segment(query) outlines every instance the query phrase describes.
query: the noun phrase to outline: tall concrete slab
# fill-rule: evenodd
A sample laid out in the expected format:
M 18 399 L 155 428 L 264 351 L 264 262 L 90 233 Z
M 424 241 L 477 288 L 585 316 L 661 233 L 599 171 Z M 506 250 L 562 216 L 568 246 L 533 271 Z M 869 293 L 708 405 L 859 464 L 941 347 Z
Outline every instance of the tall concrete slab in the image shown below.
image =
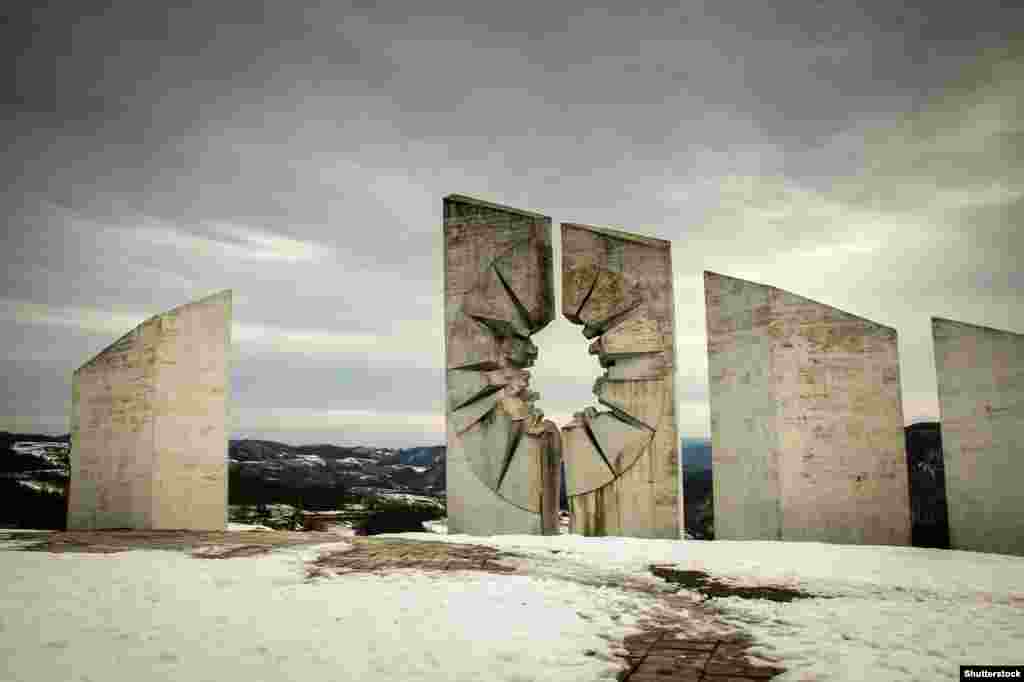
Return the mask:
M 606 372 L 596 382 L 594 392 L 608 411 L 587 408 L 562 430 L 572 532 L 585 535 L 680 538 L 683 508 L 675 408 L 675 377 L 674 314 L 670 242 L 621 231 L 569 223 L 562 223 L 562 313 L 572 323 L 582 325 L 584 338 L 593 339 L 590 349 Z
M 553 320 L 551 221 L 548 217 L 454 194 L 443 199 L 443 236 L 444 240 L 447 471 L 448 526 L 451 533 L 481 534 L 557 534 L 560 445 L 552 436 L 558 429 L 533 405 L 539 395 L 529 390 L 529 366 L 533 365 L 538 350 L 529 337 Z
M 110 528 L 224 530 L 227 518 L 227 412 L 231 309 L 231 291 L 225 291 L 148 319 L 73 373 L 71 470 L 67 525 L 69 529 L 106 529 Z
M 705 271 L 705 281 L 713 467 L 715 537 L 722 539 L 806 540 L 838 543 L 905 545 L 910 543 L 910 508 L 899 375 L 897 336 L 893 329 L 777 288 Z
M 932 325 L 941 419 L 941 434 L 945 468 L 950 540 L 951 548 L 1024 556 L 1024 433 L 1024 335 L 941 318 L 932 318 Z

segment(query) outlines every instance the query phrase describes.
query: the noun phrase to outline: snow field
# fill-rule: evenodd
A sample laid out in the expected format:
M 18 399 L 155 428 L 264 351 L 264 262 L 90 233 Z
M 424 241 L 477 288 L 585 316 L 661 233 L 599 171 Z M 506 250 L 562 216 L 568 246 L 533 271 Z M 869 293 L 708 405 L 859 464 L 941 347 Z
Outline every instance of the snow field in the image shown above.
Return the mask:
M 257 681 L 264 680 L 470 681 L 587 680 L 613 679 L 620 666 L 609 655 L 609 642 L 632 632 L 636 617 L 655 605 L 651 597 L 520 575 L 496 575 L 466 572 L 427 575 L 417 571 L 401 571 L 380 576 L 354 575 L 305 582 L 304 563 L 326 550 L 348 547 L 342 543 L 331 546 L 279 550 L 270 555 L 222 560 L 198 560 L 180 552 L 147 550 L 112 554 L 9 552 L 0 553 L 0 566 L 9 579 L 0 592 L 0 659 L 7 661 L 7 678 L 13 682 L 104 682 L 122 680 Z

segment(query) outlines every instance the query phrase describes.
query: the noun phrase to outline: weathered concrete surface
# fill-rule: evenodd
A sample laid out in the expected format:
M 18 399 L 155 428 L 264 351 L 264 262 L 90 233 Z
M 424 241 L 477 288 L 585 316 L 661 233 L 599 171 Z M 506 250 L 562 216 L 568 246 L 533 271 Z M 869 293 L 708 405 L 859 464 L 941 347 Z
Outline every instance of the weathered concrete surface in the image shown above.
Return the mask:
M 951 548 L 1024 556 L 1024 361 L 1024 335 L 940 318 L 932 318 L 945 471 Z
M 483 535 L 511 533 L 558 533 L 559 444 L 551 440 L 553 426 L 533 404 L 538 396 L 529 390 L 529 372 L 523 369 L 532 365 L 538 351 L 528 337 L 548 324 L 554 317 L 550 218 L 458 195 L 450 195 L 443 200 L 444 225 L 445 321 L 448 521 L 450 532 Z
M 563 316 L 582 327 L 585 338 L 594 339 L 589 351 L 597 356 L 606 373 L 596 382 L 594 392 L 609 411 L 601 412 L 589 407 L 562 430 L 572 532 L 587 535 L 611 535 L 678 539 L 683 523 L 674 392 L 674 315 L 670 242 L 615 230 L 562 223 Z
M 893 329 L 776 288 L 705 271 L 713 468 L 715 539 L 783 539 L 842 543 L 906 545 L 910 543 L 910 511 L 899 377 L 897 335 Z
M 227 429 L 228 353 L 230 346 L 231 292 L 225 291 L 148 319 L 76 371 L 73 377 L 71 476 L 69 486 L 68 529 L 161 529 L 224 530 L 227 517 Z

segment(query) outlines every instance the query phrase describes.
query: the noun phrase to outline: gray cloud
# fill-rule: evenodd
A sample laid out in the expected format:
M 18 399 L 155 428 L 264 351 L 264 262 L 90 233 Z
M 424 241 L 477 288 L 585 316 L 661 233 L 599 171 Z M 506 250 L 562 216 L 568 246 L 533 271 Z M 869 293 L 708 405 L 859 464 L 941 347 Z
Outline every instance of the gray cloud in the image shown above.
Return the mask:
M 231 2 L 186 6 L 144 2 L 82 3 L 13 10 L 0 38 L 15 87 L 4 93 L 0 207 L 6 219 L 0 321 L 4 388 L 0 424 L 66 429 L 70 371 L 145 318 L 222 288 L 235 289 L 234 412 L 239 433 L 342 442 L 409 443 L 442 440 L 440 197 L 454 191 L 543 212 L 559 220 L 615 226 L 674 240 L 681 432 L 698 435 L 708 431 L 701 271 L 711 269 L 774 284 L 900 328 L 906 415 L 936 415 L 928 314 L 1011 328 L 1022 312 L 1019 267 L 1022 175 L 1021 42 L 1010 31 L 1024 19 L 1024 9 L 987 1 L 964 7 L 931 3 L 634 3 L 603 9 L 562 3 L 488 4 L 444 0 L 418 16 L 399 6 Z M 586 404 L 599 369 L 577 329 L 560 318 L 538 336 L 542 351 L 532 380 L 547 414 L 563 419 Z

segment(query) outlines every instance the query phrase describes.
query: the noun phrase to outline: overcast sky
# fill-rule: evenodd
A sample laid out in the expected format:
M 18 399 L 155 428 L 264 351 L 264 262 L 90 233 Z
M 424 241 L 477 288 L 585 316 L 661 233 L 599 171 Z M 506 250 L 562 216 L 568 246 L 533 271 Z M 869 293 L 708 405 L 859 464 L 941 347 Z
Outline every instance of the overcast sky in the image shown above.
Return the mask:
M 0 247 L 0 430 L 67 432 L 73 370 L 153 314 L 229 287 L 235 291 L 231 402 L 235 437 L 395 446 L 443 443 L 441 198 L 454 192 L 543 213 L 554 219 L 556 268 L 560 268 L 558 222 L 610 226 L 673 241 L 680 434 L 709 434 L 703 269 L 771 284 L 898 329 L 905 422 L 938 417 L 930 315 L 1024 332 L 1024 60 L 1022 3 L 858 2 L 628 2 L 607 10 L 575 2 L 298 3 L 245 0 L 196 4 L 132 0 L 121 2 L 62 2 L 40 10 L 15 9 L 0 28 L 2 116 L 0 206 L 6 227 Z M 532 382 L 547 415 L 561 423 L 590 403 L 599 367 L 578 327 L 559 317 L 534 338 L 541 350 Z

